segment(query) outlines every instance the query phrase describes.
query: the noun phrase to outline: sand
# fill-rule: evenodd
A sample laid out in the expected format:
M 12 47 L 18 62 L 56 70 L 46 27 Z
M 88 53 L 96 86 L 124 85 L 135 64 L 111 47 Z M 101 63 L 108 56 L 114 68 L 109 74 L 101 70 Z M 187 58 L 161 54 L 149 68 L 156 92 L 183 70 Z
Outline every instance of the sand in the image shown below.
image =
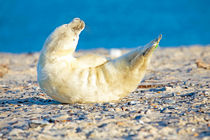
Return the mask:
M 97 139 L 206 139 L 210 139 L 209 105 L 210 91 L 210 71 L 209 67 L 210 61 L 210 46 L 200 47 L 202 46 L 194 46 L 190 47 L 170 48 L 159 48 L 155 53 L 143 81 L 140 83 L 138 88 L 128 96 L 116 103 L 74 104 L 62 104 L 52 99 L 39 89 L 36 79 L 36 66 L 39 53 L 25 54 L 12 54 L 0 53 L 0 138 L 3 139 Z M 97 50 L 97 52 L 103 55 L 108 55 L 109 50 Z M 81 52 L 76 55 L 80 55 L 87 52 Z

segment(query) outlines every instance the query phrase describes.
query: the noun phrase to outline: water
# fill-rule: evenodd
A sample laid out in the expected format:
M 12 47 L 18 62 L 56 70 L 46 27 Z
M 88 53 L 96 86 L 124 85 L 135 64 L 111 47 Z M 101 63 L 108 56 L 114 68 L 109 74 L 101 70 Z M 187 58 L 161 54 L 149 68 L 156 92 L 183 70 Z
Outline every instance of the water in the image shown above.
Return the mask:
M 59 25 L 70 22 L 75 17 L 79 17 L 85 21 L 86 27 L 80 36 L 80 40 L 78 45 L 78 49 L 109 48 L 131 48 L 143 45 L 159 35 L 160 33 L 164 35 L 161 41 L 160 46 L 164 47 L 169 46 L 194 45 L 195 44 L 205 45 L 210 44 L 210 0 L 177 0 L 173 1 L 165 0 L 106 0 L 102 1 L 96 0 L 38 0 L 31 1 L 27 0 L 0 0 L 0 52 L 11 52 L 15 53 L 30 52 L 34 52 L 39 51 L 48 35 Z

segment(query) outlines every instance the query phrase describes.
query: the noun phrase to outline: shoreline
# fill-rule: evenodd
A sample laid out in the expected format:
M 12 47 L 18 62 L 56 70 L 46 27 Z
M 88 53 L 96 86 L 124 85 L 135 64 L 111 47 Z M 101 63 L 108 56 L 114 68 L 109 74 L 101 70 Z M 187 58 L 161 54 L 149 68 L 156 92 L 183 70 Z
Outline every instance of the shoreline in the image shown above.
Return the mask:
M 40 53 L 27 53 L 17 54 L 0 52 L 0 121 L 0 138 L 5 139 L 99 139 L 192 139 L 210 139 L 209 130 L 210 124 L 209 122 L 208 107 L 210 95 L 210 70 L 207 68 L 210 63 L 210 46 L 195 46 L 188 47 L 170 48 L 161 47 L 156 50 L 154 54 L 144 78 L 137 89 L 129 95 L 118 102 L 114 103 L 75 104 L 62 104 L 53 100 L 39 89 L 36 79 L 36 64 Z M 109 56 L 111 50 L 101 49 L 80 51 L 75 55 L 79 56 L 88 52 L 98 53 L 102 55 Z M 118 49 L 123 53 L 131 49 Z
M 94 52 L 98 51 L 100 52 L 101 50 L 106 51 L 113 49 L 126 50 L 130 50 L 134 49 L 138 47 L 142 47 L 142 48 L 145 46 L 135 46 L 137 47 L 125 48 L 127 47 L 113 48 L 106 48 L 102 47 L 96 48 L 82 49 L 78 49 L 77 47 L 76 52 Z M 164 49 L 171 48 L 185 48 L 200 47 L 210 47 L 210 44 L 205 45 L 195 44 L 193 45 L 188 45 L 172 46 L 159 46 L 158 48 Z M 40 51 L 26 52 L 8 52 L 0 51 L 0 54 L 14 54 L 18 55 L 23 54 L 35 54 L 40 52 L 42 48 L 40 48 Z

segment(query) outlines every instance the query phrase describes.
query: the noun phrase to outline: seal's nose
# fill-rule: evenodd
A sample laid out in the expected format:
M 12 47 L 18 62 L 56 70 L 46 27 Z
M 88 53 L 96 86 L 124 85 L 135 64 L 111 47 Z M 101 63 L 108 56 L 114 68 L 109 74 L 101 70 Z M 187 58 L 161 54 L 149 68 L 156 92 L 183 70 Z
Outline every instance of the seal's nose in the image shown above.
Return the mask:
M 69 23 L 68 26 L 69 27 L 74 31 L 76 32 L 80 32 L 85 28 L 85 24 L 84 21 L 79 18 L 75 18 L 72 20 L 73 21 Z
M 80 18 L 74 18 L 73 21 L 80 21 Z

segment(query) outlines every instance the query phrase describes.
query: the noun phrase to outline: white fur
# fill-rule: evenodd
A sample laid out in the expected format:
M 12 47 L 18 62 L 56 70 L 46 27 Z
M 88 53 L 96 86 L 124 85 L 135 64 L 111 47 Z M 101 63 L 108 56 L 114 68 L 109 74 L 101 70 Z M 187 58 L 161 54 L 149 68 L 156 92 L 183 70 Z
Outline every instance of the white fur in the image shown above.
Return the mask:
M 82 103 L 99 102 L 103 102 L 116 101 L 125 96 L 135 89 L 144 76 L 151 55 L 155 48 L 155 43 L 156 45 L 160 42 L 160 38 L 155 40 L 148 44 L 145 50 L 138 48 L 118 58 L 111 60 L 107 60 L 106 58 L 92 54 L 92 55 L 83 56 L 79 58 L 75 58 L 73 54 L 76 48 L 79 37 L 80 32 L 83 30 L 85 25 L 83 21 L 76 17 L 73 21 L 68 24 L 63 25 L 57 28 L 48 38 L 41 52 L 38 64 L 37 73 L 38 71 L 38 81 L 40 86 L 49 96 L 58 101 L 65 103 L 73 103 L 78 102 Z

